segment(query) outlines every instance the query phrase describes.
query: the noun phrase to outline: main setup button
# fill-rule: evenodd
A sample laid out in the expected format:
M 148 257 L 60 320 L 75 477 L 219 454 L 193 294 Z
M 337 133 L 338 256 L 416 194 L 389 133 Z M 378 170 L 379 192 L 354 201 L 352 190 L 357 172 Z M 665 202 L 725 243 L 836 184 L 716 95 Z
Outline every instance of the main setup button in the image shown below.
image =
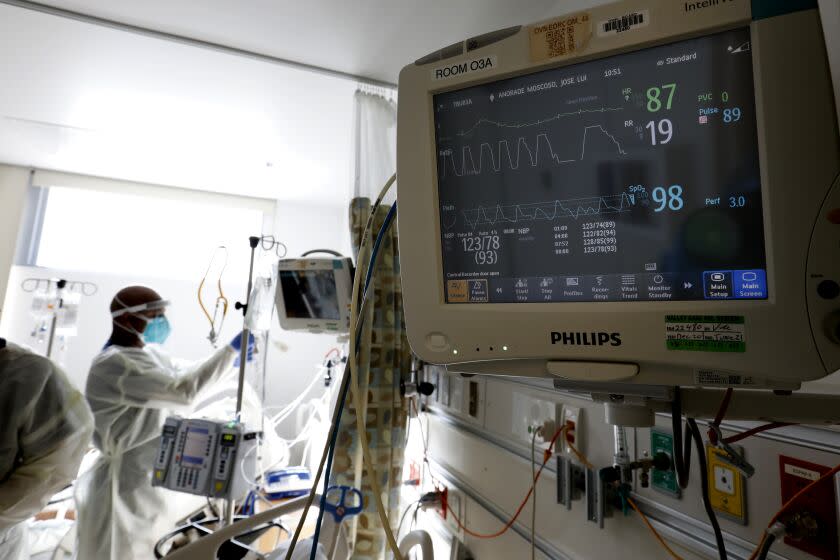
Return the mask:
M 704 293 L 705 299 L 725 299 L 733 297 L 733 289 L 732 272 L 728 271 L 708 271 L 703 274 Z
M 426 338 L 426 344 L 431 350 L 438 351 L 443 351 L 449 349 L 449 341 L 447 336 L 441 333 L 429 333 Z

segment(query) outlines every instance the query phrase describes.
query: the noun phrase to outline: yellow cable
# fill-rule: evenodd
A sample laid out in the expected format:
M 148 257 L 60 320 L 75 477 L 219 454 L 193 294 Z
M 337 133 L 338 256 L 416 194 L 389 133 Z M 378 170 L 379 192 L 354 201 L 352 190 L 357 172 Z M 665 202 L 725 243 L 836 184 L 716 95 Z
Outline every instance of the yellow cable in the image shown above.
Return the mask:
M 572 452 L 578 459 L 583 465 L 590 469 L 594 469 L 595 468 L 589 461 L 576 447 L 572 442 L 566 440 L 566 444 Z
M 228 310 L 229 303 L 222 289 L 222 277 L 227 265 L 227 248 L 224 246 L 218 246 L 214 251 L 204 275 L 199 285 L 197 292 L 197 296 L 198 302 L 202 311 L 210 324 L 211 330 L 215 330 L 215 311 L 212 317 L 203 302 L 202 297 L 202 291 L 208 277 L 220 251 L 224 249 L 225 260 L 219 273 L 217 285 L 219 294 L 216 300 L 216 308 L 217 310 L 220 300 L 223 304 L 222 319 L 223 322 Z
M 673 551 L 652 525 L 648 519 L 629 496 L 626 498 L 628 503 L 639 515 L 648 528 L 659 543 L 669 554 L 674 560 L 683 560 L 683 558 Z
M 351 377 L 351 388 L 353 401 L 356 413 L 356 422 L 359 439 L 362 450 L 364 464 L 372 490 L 374 501 L 389 545 L 396 559 L 401 560 L 401 556 L 397 542 L 390 525 L 381 496 L 381 490 L 373 463 L 365 425 L 366 409 L 363 409 L 360 391 L 359 373 L 356 366 L 356 351 L 354 342 L 357 336 L 360 281 L 364 273 L 361 264 L 367 261 L 371 234 L 370 227 L 374 218 L 372 214 L 361 240 L 356 272 L 354 279 L 351 308 L 350 351 L 349 361 Z M 393 174 L 384 187 L 371 210 L 375 210 L 376 205 L 380 202 L 396 180 L 396 174 Z M 373 283 L 374 269 L 371 273 L 371 290 Z M 369 264 L 374 267 L 374 262 Z

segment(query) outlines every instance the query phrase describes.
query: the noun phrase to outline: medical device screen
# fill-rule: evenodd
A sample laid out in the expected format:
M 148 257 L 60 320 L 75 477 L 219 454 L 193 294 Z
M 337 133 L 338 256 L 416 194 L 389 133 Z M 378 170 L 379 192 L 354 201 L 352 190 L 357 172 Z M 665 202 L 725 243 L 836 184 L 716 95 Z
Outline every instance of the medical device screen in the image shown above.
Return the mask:
M 189 428 L 187 435 L 181 461 L 188 464 L 202 465 L 207 457 L 210 455 L 210 434 L 208 430 L 197 428 Z
M 434 95 L 440 221 L 446 303 L 484 303 L 746 299 L 768 298 L 750 35 L 746 28 Z
M 319 319 L 340 320 L 340 315 L 338 297 L 335 277 L 332 270 L 302 270 L 298 271 L 282 270 L 279 273 L 286 315 L 290 318 L 301 319 Z

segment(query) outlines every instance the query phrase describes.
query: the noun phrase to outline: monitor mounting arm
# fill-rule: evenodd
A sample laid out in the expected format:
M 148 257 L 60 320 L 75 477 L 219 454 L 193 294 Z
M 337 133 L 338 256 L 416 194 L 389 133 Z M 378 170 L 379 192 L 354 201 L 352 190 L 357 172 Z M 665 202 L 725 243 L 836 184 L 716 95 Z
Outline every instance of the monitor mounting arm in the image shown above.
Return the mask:
M 726 420 L 746 421 L 782 422 L 815 425 L 840 424 L 840 395 L 777 392 L 737 389 L 733 393 L 726 414 Z M 670 412 L 676 388 L 664 386 L 577 382 L 557 379 L 554 383 L 556 389 L 591 395 L 594 401 L 604 403 L 607 423 L 614 425 L 632 427 L 649 427 L 654 425 L 655 414 L 659 412 Z M 720 407 L 725 390 L 690 387 L 679 389 L 683 413 L 686 417 L 698 419 L 712 419 Z

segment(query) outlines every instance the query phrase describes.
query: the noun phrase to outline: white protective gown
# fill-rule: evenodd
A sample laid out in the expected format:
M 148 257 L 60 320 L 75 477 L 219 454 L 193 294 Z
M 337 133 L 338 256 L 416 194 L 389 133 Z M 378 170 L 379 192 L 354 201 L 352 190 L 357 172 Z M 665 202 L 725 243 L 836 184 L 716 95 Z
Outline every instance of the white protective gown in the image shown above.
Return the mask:
M 92 416 L 83 395 L 73 387 L 62 370 L 51 361 L 9 343 L 5 348 L 0 349 L 0 560 L 29 559 L 25 521 L 44 507 L 52 495 L 63 489 L 75 479 L 83 456 L 89 445 L 93 426 Z
M 115 559 L 125 560 L 154 558 L 153 546 L 187 512 L 176 506 L 183 496 L 151 485 L 152 469 L 163 424 L 167 416 L 176 413 L 186 414 L 201 390 L 235 371 L 231 367 L 237 353 L 227 345 L 199 365 L 188 365 L 172 358 L 157 345 L 148 345 L 142 348 L 109 347 L 95 358 L 87 381 L 86 395 L 95 419 L 94 443 L 101 453 L 93 468 L 80 479 L 76 492 L 76 500 L 79 508 L 77 558 L 102 560 Z

